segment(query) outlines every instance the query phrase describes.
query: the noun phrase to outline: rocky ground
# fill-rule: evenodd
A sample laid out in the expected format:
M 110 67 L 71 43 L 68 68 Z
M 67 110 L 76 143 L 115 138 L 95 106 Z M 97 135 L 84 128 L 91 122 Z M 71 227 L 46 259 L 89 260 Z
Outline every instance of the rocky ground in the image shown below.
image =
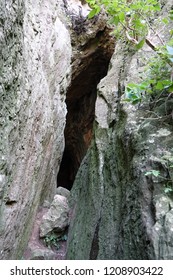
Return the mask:
M 61 260 L 65 259 L 66 251 L 66 241 L 59 241 L 59 249 L 57 250 L 54 248 L 49 248 L 45 245 L 44 240 L 45 239 L 40 239 L 39 233 L 41 221 L 43 216 L 48 210 L 48 208 L 43 208 L 43 207 L 39 209 L 39 210 L 36 217 L 35 222 L 33 226 L 32 234 L 28 243 L 28 245 L 24 253 L 23 258 L 23 259 L 28 260 Z

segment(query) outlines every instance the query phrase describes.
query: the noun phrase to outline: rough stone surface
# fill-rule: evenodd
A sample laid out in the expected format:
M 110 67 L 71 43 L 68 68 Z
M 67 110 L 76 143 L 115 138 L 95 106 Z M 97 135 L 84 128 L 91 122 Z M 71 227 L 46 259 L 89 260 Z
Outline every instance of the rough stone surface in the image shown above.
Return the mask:
M 22 252 L 30 234 L 32 224 L 38 205 L 46 199 L 51 202 L 56 190 L 56 179 L 64 148 L 64 132 L 66 113 L 65 96 L 65 92 L 68 85 L 70 76 L 71 49 L 70 36 L 65 24 L 66 19 L 62 11 L 62 1 L 7 0 L 0 2 L 0 55 L 0 116 L 1 120 L 0 141 L 0 148 L 1 152 L 0 161 L 0 259 L 8 259 L 21 258 Z
M 134 107 L 123 102 L 124 85 L 130 81 L 137 81 L 144 68 L 142 59 L 153 55 L 146 46 L 137 54 L 122 42 L 117 43 L 114 55 L 109 66 L 114 47 L 114 42 L 106 25 L 106 18 L 103 14 L 88 21 L 86 16 L 90 9 L 85 3 L 82 7 L 80 0 L 44 0 L 40 1 L 28 0 L 8 0 L 0 2 L 0 126 L 0 259 L 21 259 L 31 233 L 38 206 L 49 206 L 56 192 L 56 184 L 71 188 L 77 171 L 81 163 L 73 188 L 70 202 L 73 207 L 72 218 L 69 232 L 67 258 L 72 259 L 173 259 L 173 241 L 172 237 L 173 227 L 173 210 L 172 193 L 166 190 L 172 188 L 173 172 L 165 158 L 171 157 L 173 136 L 172 121 L 172 98 L 168 100 L 166 108 L 164 103 L 157 105 L 153 114 L 145 106 Z M 33 239 L 28 248 L 31 259 L 57 259 L 64 258 L 64 250 L 61 256 L 40 246 Z M 163 11 L 167 15 L 172 6 L 172 0 L 163 1 Z M 162 177 L 145 176 L 146 171 L 158 169 Z M 169 36 L 159 27 L 161 39 Z M 67 198 L 60 198 L 66 206 L 66 215 L 64 220 L 67 220 Z M 153 42 L 157 44 L 158 37 L 151 34 Z M 52 219 L 51 222 L 56 229 L 57 223 Z M 50 207 L 54 213 L 56 208 L 54 204 Z M 60 214 L 62 209 L 58 208 L 56 215 Z M 47 232 L 51 229 L 47 224 Z M 58 179 L 57 174 L 60 168 Z
M 52 232 L 61 233 L 66 229 L 69 224 L 69 209 L 68 202 L 67 198 L 61 195 L 55 195 L 54 199 L 49 210 L 47 212 L 42 218 L 42 221 L 40 225 L 40 237 L 44 237 Z
M 110 64 L 110 69 L 107 76 L 101 81 L 98 87 L 95 115 L 94 138 L 77 174 L 71 193 L 71 203 L 73 210 L 68 239 L 67 259 L 167 259 L 173 259 L 173 242 L 172 238 L 173 224 L 173 213 L 172 192 L 166 193 L 166 188 L 169 184 L 172 189 L 172 171 L 162 158 L 166 156 L 172 156 L 173 127 L 171 114 L 166 115 L 166 111 L 155 108 L 157 115 L 144 106 L 139 107 L 130 105 L 123 101 L 124 86 L 128 81 L 138 81 L 138 74 L 143 71 L 141 58 L 152 56 L 152 52 L 146 47 L 136 54 L 121 42 L 116 45 L 115 52 Z M 144 176 L 148 170 L 159 170 L 162 177 Z M 162 29 L 161 37 L 167 36 Z M 159 38 L 154 38 L 156 42 Z
M 0 116 L 1 120 L 0 145 L 1 154 L 0 161 L 0 259 L 20 259 L 30 235 L 34 219 L 38 206 L 49 207 L 56 192 L 57 175 L 60 165 L 66 141 L 66 146 L 61 167 L 65 166 L 65 174 L 62 170 L 58 179 L 58 185 L 64 186 L 61 179 L 67 177 L 65 186 L 70 188 L 82 159 L 91 141 L 97 83 L 106 74 L 108 65 L 113 51 L 114 44 L 109 34 L 109 30 L 106 26 L 106 20 L 103 15 L 90 21 L 86 17 L 90 10 L 87 4 L 81 5 L 81 1 L 77 0 L 63 1 L 45 0 L 41 1 L 25 0 L 9 0 L 0 2 L 0 51 L 2 55 L 0 59 Z M 64 139 L 64 130 L 66 122 L 65 140 Z M 68 108 L 67 122 L 65 116 Z M 67 95 L 67 104 L 64 103 Z
M 70 191 L 60 186 L 59 186 L 56 191 L 56 194 L 59 195 L 66 197 L 67 199 L 68 200 L 70 196 Z
M 67 121 L 65 131 L 65 149 L 58 178 L 58 185 L 71 189 L 76 174 L 82 160 L 85 155 L 87 150 L 90 145 L 93 134 L 93 124 L 95 112 L 95 104 L 97 92 L 96 88 L 99 82 L 107 73 L 109 63 L 114 50 L 115 40 L 110 34 L 112 30 L 107 27 L 106 23 L 107 23 L 105 15 L 101 15 L 91 20 L 86 19 L 87 10 L 87 6 L 85 5 L 81 7 L 80 1 L 67 1 L 66 10 L 71 20 L 71 24 L 70 28 L 71 32 L 71 38 L 73 50 L 72 61 L 72 80 L 67 92 L 67 97 L 66 101 L 67 105 Z
M 23 254 L 22 259 L 27 260 L 41 259 L 44 260 L 52 260 L 56 259 L 57 260 L 61 260 L 65 258 L 66 248 L 66 241 L 59 241 L 59 248 L 52 248 L 54 247 L 48 248 L 46 245 L 44 238 L 40 238 L 39 233 L 40 229 L 40 225 L 42 220 L 43 215 L 47 212 L 47 208 L 40 207 L 38 210 L 35 221 L 33 226 L 31 235 L 27 246 Z

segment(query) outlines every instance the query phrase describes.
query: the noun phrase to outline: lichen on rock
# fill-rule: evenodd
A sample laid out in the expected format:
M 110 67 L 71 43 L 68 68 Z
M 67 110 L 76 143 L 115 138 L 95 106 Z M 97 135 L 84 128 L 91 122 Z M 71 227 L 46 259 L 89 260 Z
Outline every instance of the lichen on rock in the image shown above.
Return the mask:
M 21 259 L 30 237 L 32 242 L 28 244 L 25 255 L 32 259 L 63 259 L 65 254 L 51 251 L 40 244 L 34 234 L 40 229 L 40 234 L 42 238 L 54 232 L 61 234 L 69 226 L 69 215 L 71 220 L 68 234 L 67 259 L 93 260 L 98 259 L 173 259 L 172 247 L 173 217 L 172 187 L 173 173 L 171 165 L 173 132 L 172 127 L 172 97 L 167 99 L 166 106 L 164 102 L 158 102 L 151 111 L 148 104 L 130 105 L 124 99 L 124 89 L 129 81 L 138 81 L 140 74 L 144 71 L 142 58 L 152 57 L 154 53 L 145 46 L 138 53 L 132 45 L 121 39 L 115 40 L 110 33 L 112 29 L 107 24 L 107 18 L 104 12 L 90 20 L 86 17 L 90 10 L 86 2 L 77 0 L 61 1 L 6 0 L 0 2 L 0 53 L 0 116 L 1 120 L 0 141 L 0 232 L 0 259 Z M 162 12 L 166 14 L 171 7 L 172 0 L 164 1 Z M 167 36 L 168 30 L 161 30 L 161 37 Z M 45 210 L 41 228 L 38 222 Z M 57 185 L 67 189 L 60 188 L 56 190 Z
M 130 81 L 137 81 L 142 69 L 141 56 L 150 57 L 154 54 L 146 46 L 137 54 L 121 41 L 116 45 L 107 76 L 101 80 L 97 88 L 97 93 L 93 141 L 80 167 L 71 192 L 71 204 L 73 208 L 72 219 L 69 230 L 67 254 L 67 259 L 165 259 L 173 259 L 172 246 L 172 192 L 167 193 L 166 187 L 170 185 L 172 191 L 172 171 L 163 159 L 165 155 L 170 155 L 172 147 L 172 126 L 171 115 L 165 118 L 166 111 L 161 109 L 158 119 L 155 113 L 159 111 L 156 105 L 153 113 L 143 105 L 135 106 L 124 102 L 123 97 L 125 85 Z M 146 176 L 148 170 L 158 170 L 161 177 Z M 162 36 L 167 36 L 167 30 L 162 31 Z
M 70 80 L 70 73 L 71 51 L 70 35 L 65 23 L 66 19 L 65 15 L 61 7 L 62 1 L 30 1 L 9 1 L 1 1 L 0 7 L 2 23 L 1 30 L 1 49 L 2 53 L 1 60 L 1 93 L 0 97 L 1 111 L 2 134 L 0 138 L 2 155 L 0 162 L 1 178 L 3 178 L 3 184 L 1 192 L 0 221 L 0 259 L 5 259 L 20 258 L 25 247 L 31 231 L 32 225 L 38 206 L 43 203 L 45 199 L 51 202 L 56 190 L 56 179 L 64 147 L 64 131 L 66 115 L 65 92 Z
M 42 221 L 40 227 L 40 237 L 44 237 L 49 234 L 53 232 L 54 232 L 61 235 L 64 230 L 68 227 L 69 223 L 69 209 L 68 202 L 67 198 L 61 195 L 55 195 L 54 199 L 51 204 L 50 208 L 47 212 L 42 218 Z

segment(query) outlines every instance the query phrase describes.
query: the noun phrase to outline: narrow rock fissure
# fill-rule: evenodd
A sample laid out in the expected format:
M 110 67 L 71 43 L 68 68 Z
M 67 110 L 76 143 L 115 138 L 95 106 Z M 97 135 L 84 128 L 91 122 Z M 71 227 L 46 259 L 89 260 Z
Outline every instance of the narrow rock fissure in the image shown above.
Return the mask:
M 66 106 L 67 110 L 66 121 L 66 126 L 64 132 L 65 142 L 65 146 L 57 178 L 57 194 L 51 204 L 47 206 L 47 202 L 38 211 L 30 239 L 24 254 L 24 259 L 65 259 L 67 242 L 66 241 L 68 235 L 69 217 L 71 220 L 71 214 L 68 203 L 69 191 L 72 188 L 75 177 L 82 161 L 91 143 L 93 136 L 93 126 L 95 115 L 95 104 L 97 96 L 97 86 L 101 79 L 107 75 L 108 68 L 114 49 L 114 40 L 110 34 L 110 29 L 103 27 L 103 29 L 98 29 L 98 32 L 93 36 L 86 37 L 82 35 L 79 41 L 79 33 L 75 31 L 71 36 L 74 50 L 71 64 L 71 82 L 66 92 Z M 97 247 L 91 256 L 95 259 L 97 251 Z M 57 219 L 52 220 L 52 216 L 56 217 L 55 208 L 58 214 Z M 48 245 L 50 248 L 45 247 Z M 56 226 L 54 222 L 56 220 Z M 57 225 L 59 222 L 59 228 Z M 36 246 L 38 250 L 35 250 Z
M 80 57 L 77 58 L 78 62 L 77 66 L 75 61 L 72 73 L 72 81 L 67 91 L 66 99 L 67 111 L 65 134 L 65 147 L 63 156 L 57 179 L 57 186 L 61 186 L 71 190 L 77 172 L 91 142 L 93 134 L 93 125 L 95 113 L 95 105 L 97 94 L 97 86 L 100 81 L 107 73 L 109 64 L 113 50 L 110 40 L 109 32 L 106 29 L 105 31 L 99 32 L 94 39 L 90 40 L 86 45 L 81 47 Z
M 65 147 L 61 164 L 59 172 L 57 179 L 57 186 L 61 186 L 66 188 L 70 190 L 73 184 L 76 174 L 91 142 L 92 137 L 92 133 L 94 118 L 95 105 L 96 97 L 96 86 L 89 92 L 85 95 L 79 98 L 77 98 L 71 101 L 67 100 L 67 107 L 68 111 L 67 118 L 67 122 L 65 130 Z M 83 90 L 81 88 L 81 93 Z
M 72 101 L 67 100 L 67 105 L 68 111 L 67 118 L 67 122 L 65 130 L 65 147 L 61 164 L 59 172 L 57 179 L 57 186 L 61 186 L 66 188 L 70 190 L 73 184 L 75 177 L 80 165 L 83 158 L 84 157 L 91 142 L 92 136 L 92 131 L 94 119 L 95 104 L 96 98 L 96 84 L 95 88 L 90 92 L 78 99 L 78 97 Z M 81 93 L 83 90 L 81 88 Z

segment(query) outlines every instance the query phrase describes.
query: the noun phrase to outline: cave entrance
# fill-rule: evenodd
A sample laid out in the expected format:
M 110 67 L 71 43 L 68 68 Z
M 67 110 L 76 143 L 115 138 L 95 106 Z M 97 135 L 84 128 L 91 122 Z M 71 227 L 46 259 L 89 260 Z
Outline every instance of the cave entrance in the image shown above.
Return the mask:
M 80 55 L 74 59 L 71 84 L 68 89 L 66 98 L 67 110 L 67 114 L 65 132 L 65 148 L 57 179 L 57 186 L 61 186 L 71 190 L 77 172 L 91 142 L 93 133 L 93 125 L 95 114 L 95 105 L 97 94 L 97 86 L 101 79 L 106 76 L 109 64 L 114 48 L 114 42 L 109 34 L 110 30 L 106 29 L 103 31 L 98 33 L 95 38 L 90 40 L 86 45 L 81 47 Z

